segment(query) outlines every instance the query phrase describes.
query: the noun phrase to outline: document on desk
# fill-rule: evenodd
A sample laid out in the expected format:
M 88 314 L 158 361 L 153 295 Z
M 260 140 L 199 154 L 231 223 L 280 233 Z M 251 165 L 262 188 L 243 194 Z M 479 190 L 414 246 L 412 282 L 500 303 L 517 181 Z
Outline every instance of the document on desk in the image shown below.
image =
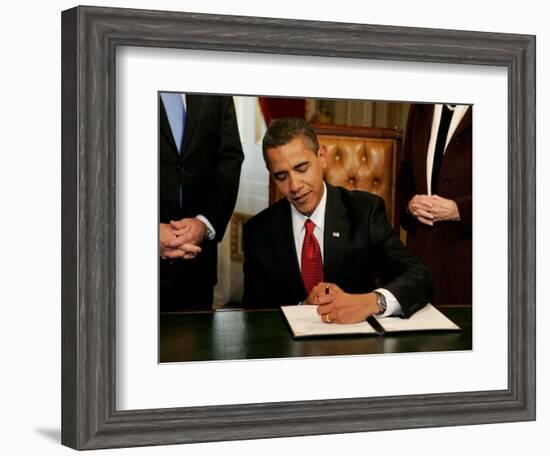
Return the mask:
M 346 324 L 326 323 L 322 321 L 317 313 L 317 306 L 311 305 L 304 305 L 282 306 L 281 309 L 287 320 L 294 338 L 314 336 L 337 335 L 351 335 L 358 334 L 371 335 L 401 332 L 446 330 L 461 330 L 458 326 L 432 305 L 428 304 L 407 319 L 397 317 L 375 318 L 380 327 L 376 329 L 366 321 L 353 324 Z

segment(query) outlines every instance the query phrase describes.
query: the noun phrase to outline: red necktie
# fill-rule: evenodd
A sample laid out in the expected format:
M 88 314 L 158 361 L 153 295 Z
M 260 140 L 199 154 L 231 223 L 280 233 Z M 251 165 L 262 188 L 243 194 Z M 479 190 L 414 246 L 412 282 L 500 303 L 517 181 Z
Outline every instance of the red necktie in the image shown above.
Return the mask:
M 308 218 L 305 223 L 306 232 L 302 248 L 301 265 L 301 272 L 305 288 L 308 295 L 311 291 L 311 289 L 324 279 L 321 252 L 318 242 L 313 232 L 316 225 Z

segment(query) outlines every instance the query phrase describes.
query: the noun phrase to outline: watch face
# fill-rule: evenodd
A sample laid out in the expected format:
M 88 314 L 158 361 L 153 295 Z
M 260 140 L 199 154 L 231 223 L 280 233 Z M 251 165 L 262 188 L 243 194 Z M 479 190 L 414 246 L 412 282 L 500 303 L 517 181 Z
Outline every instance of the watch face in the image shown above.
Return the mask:
M 386 300 L 384 295 L 380 293 L 377 295 L 378 299 L 377 302 L 381 310 L 381 313 L 385 312 L 387 308 Z

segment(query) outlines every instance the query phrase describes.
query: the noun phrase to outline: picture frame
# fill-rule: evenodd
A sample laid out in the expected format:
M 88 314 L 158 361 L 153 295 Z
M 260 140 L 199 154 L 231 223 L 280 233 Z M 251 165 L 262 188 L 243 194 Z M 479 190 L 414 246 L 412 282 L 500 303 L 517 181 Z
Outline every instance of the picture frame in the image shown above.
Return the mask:
M 94 7 L 78 7 L 62 12 L 62 443 L 76 450 L 231 440 L 535 420 L 535 356 L 536 352 L 535 313 L 535 36 L 384 26 Z M 132 46 L 386 60 L 498 66 L 508 71 L 508 339 L 508 388 L 503 390 L 395 396 L 137 410 L 116 410 L 116 377 L 115 246 L 116 235 L 115 166 L 115 55 L 117 46 Z

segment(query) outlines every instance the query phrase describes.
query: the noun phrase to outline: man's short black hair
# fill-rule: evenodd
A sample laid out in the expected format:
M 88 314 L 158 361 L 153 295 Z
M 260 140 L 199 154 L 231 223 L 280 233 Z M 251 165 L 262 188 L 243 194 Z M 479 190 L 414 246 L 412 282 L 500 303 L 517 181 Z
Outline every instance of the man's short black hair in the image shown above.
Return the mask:
M 303 137 L 306 147 L 310 148 L 316 154 L 319 149 L 319 144 L 317 136 L 313 129 L 304 119 L 292 117 L 285 117 L 274 121 L 267 130 L 264 136 L 262 146 L 262 150 L 265 158 L 266 151 L 269 149 L 279 147 L 287 144 L 297 137 Z

